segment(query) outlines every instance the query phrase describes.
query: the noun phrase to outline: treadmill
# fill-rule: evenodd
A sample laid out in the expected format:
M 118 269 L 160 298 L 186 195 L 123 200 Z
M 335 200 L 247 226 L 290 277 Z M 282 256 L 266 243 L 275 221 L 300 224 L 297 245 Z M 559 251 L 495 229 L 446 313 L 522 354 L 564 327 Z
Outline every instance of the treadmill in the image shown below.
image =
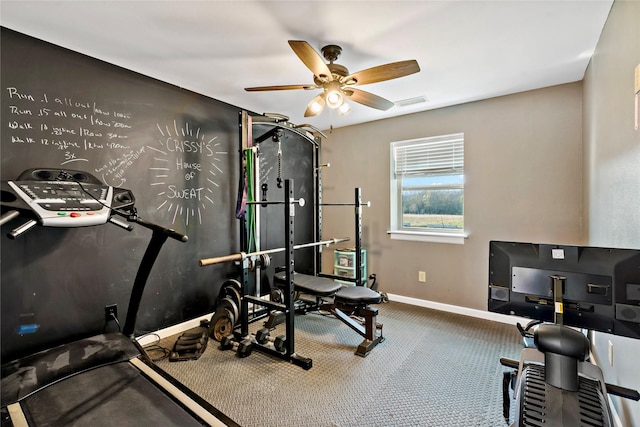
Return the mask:
M 102 225 L 108 222 L 130 231 L 133 223 L 151 230 L 152 236 L 143 257 L 134 282 L 124 326 L 121 332 L 106 333 L 79 340 L 4 363 L 1 368 L 1 426 L 182 426 L 238 426 L 235 422 L 156 366 L 135 339 L 134 330 L 138 310 L 149 274 L 163 245 L 169 237 L 186 243 L 187 236 L 144 220 L 136 215 L 134 196 L 129 190 L 108 186 L 87 172 L 56 169 L 29 169 L 21 174 L 16 181 L 2 182 L 2 212 L 0 226 L 20 216 L 27 221 L 7 234 L 13 240 L 35 226 L 56 227 L 72 227 Z

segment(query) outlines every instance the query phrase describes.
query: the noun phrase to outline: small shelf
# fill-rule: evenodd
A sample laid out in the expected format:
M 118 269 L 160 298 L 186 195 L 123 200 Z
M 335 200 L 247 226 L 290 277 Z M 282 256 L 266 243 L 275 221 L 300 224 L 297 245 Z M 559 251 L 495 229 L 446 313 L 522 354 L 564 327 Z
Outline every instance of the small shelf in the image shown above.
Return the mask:
M 356 255 L 355 248 L 341 248 L 334 251 L 334 275 L 335 275 L 347 278 L 356 278 Z M 365 283 L 367 279 L 366 250 L 362 249 L 361 252 L 361 263 L 362 279 Z M 337 280 L 340 284 L 354 286 L 354 282 L 343 281 Z

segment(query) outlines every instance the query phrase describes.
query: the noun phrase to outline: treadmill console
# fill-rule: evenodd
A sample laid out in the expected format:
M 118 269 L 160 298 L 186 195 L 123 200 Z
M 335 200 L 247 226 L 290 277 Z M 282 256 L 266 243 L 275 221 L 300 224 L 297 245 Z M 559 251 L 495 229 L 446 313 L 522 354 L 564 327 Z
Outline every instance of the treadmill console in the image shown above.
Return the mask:
M 85 172 L 57 169 L 29 169 L 21 174 L 16 181 L 7 181 L 8 188 L 3 185 L 3 205 L 11 204 L 10 200 L 15 198 L 14 202 L 31 211 L 37 221 L 43 226 L 58 227 L 78 227 L 105 224 L 112 215 L 112 209 L 122 208 L 133 205 L 134 199 L 130 191 L 109 186 L 102 183 L 99 179 Z

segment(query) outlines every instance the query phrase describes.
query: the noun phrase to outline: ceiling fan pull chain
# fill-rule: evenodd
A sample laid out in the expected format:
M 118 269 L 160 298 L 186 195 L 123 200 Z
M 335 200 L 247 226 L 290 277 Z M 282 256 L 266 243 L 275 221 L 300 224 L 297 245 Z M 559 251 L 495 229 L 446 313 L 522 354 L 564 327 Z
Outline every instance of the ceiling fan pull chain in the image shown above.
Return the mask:
M 283 183 L 282 176 L 282 155 L 281 142 L 279 138 L 278 140 L 278 149 L 277 153 L 278 159 L 278 167 L 277 186 L 278 188 L 282 188 L 282 181 Z

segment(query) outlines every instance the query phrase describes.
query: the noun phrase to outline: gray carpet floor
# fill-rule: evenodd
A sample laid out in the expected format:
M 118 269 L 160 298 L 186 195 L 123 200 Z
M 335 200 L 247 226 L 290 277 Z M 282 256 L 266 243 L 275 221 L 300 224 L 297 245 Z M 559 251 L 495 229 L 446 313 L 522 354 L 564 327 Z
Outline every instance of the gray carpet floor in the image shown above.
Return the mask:
M 362 338 L 335 317 L 312 314 L 296 316 L 296 353 L 313 360 L 313 366 L 308 372 L 295 365 L 256 351 L 246 358 L 237 358 L 234 351 L 221 351 L 217 342 L 211 340 L 202 357 L 196 361 L 179 362 L 159 361 L 158 365 L 243 427 L 261 426 L 337 427 L 358 426 L 507 426 L 502 417 L 502 373 L 505 369 L 499 363 L 500 356 L 518 359 L 522 348 L 521 339 L 515 326 L 393 302 L 379 305 L 378 322 L 383 323 L 384 340 L 365 359 L 353 354 Z M 171 348 L 177 337 L 170 337 L 159 342 L 166 348 Z

